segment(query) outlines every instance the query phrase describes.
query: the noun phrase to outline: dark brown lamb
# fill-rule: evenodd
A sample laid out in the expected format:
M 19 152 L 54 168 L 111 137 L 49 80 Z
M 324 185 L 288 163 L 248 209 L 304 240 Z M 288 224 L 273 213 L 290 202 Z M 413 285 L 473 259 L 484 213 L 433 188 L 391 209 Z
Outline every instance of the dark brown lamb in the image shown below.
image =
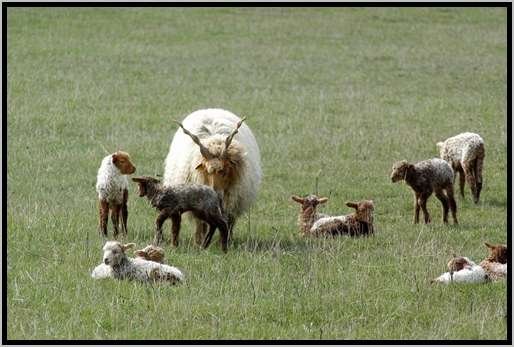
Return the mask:
M 228 228 L 226 218 L 223 213 L 222 206 L 222 198 L 213 189 L 208 186 L 196 184 L 180 184 L 168 187 L 162 187 L 159 180 L 152 177 L 145 176 L 141 177 L 134 177 L 132 180 L 138 183 L 140 197 L 146 196 L 151 203 L 160 213 L 156 220 L 156 232 L 154 240 L 155 245 L 162 243 L 162 226 L 166 219 L 171 218 L 172 222 L 172 243 L 174 247 L 178 246 L 178 238 L 180 229 L 182 213 L 190 211 L 197 218 L 205 222 L 210 226 L 209 231 L 206 235 L 203 244 L 204 249 L 208 247 L 217 227 L 220 231 L 221 237 L 220 239 L 223 252 L 227 251 Z
M 414 223 L 419 223 L 420 208 L 423 210 L 425 223 L 430 223 L 430 217 L 426 205 L 427 200 L 433 192 L 443 205 L 443 222 L 448 224 L 448 211 L 451 210 L 454 224 L 458 224 L 457 217 L 457 207 L 454 197 L 453 186 L 454 174 L 452 169 L 446 161 L 436 158 L 422 161 L 415 164 L 411 164 L 404 160 L 394 164 L 392 170 L 391 177 L 392 183 L 403 180 L 413 189 L 415 197 L 415 208 Z

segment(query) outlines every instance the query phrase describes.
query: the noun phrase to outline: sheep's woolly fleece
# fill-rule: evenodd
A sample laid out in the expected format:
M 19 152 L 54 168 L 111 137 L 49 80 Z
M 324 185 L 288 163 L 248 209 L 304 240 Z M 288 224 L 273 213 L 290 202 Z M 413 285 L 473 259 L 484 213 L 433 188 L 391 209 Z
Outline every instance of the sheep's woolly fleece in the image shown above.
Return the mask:
M 483 154 L 484 145 L 484 141 L 478 134 L 466 132 L 447 139 L 443 142 L 439 142 L 437 143 L 440 153 L 440 157 L 450 163 L 453 168 L 459 167 L 461 162 L 470 162 Z
M 443 187 L 449 184 L 453 184 L 454 173 L 452 169 L 447 162 L 441 159 L 437 158 L 432 158 L 432 159 L 421 161 L 413 165 L 417 175 L 417 182 L 421 184 L 424 182 L 431 183 L 432 187 L 436 186 Z
M 256 198 L 262 175 L 259 147 L 251 130 L 244 122 L 234 138 L 233 145 L 241 145 L 244 151 L 244 160 L 243 171 L 239 175 L 239 181 L 224 192 L 224 208 L 226 213 L 236 217 L 248 210 Z M 202 159 L 199 146 L 195 144 L 189 136 L 184 133 L 182 129 L 178 129 L 173 137 L 165 163 L 163 182 L 164 187 L 182 183 L 204 183 L 199 172 L 196 168 Z M 184 127 L 199 138 L 207 146 L 224 146 L 226 137 L 231 134 L 240 118 L 228 111 L 221 109 L 204 109 L 193 112 L 182 121 Z
M 96 189 L 99 199 L 105 201 L 120 204 L 123 202 L 123 191 L 128 189 L 128 180 L 126 175 L 123 175 L 112 161 L 112 154 L 111 154 L 103 158 L 97 177 Z
M 139 258 L 128 258 L 124 252 L 127 247 L 116 241 L 107 241 L 103 248 L 104 253 L 103 258 L 103 263 L 95 268 L 92 272 L 91 276 L 95 279 L 109 278 L 135 280 L 143 282 L 154 281 L 169 281 L 173 283 L 183 281 L 184 276 L 180 270 L 175 267 Z

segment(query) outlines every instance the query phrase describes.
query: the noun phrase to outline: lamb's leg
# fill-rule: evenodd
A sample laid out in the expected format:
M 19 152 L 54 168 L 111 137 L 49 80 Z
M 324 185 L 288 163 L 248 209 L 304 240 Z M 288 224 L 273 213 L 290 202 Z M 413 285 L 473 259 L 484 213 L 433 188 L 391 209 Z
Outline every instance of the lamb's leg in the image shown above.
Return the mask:
M 230 215 L 228 217 L 227 227 L 228 233 L 228 242 L 231 242 L 232 240 L 233 229 L 235 224 L 235 217 Z
M 172 228 L 171 232 L 172 240 L 172 245 L 177 248 L 179 243 L 178 240 L 181 224 L 181 215 L 179 214 L 174 214 L 176 215 L 172 215 L 171 219 L 172 219 Z
M 127 204 L 128 198 L 128 191 L 129 190 L 125 189 L 123 195 L 123 202 L 121 207 L 122 231 L 126 236 L 128 233 L 127 225 L 128 217 L 128 208 Z
M 419 223 L 420 205 L 419 202 L 419 194 L 415 193 L 415 200 L 414 204 L 415 206 L 414 223 L 417 224 Z
M 442 189 L 436 189 L 435 192 L 436 197 L 439 199 L 443 206 L 443 223 L 447 224 L 448 222 L 448 218 L 449 206 L 448 199 L 444 193 Z
M 464 192 L 465 186 L 465 174 L 462 168 L 460 166 L 457 172 L 456 170 L 455 175 L 456 177 L 458 171 L 459 177 L 459 181 L 460 193 L 463 198 L 464 198 L 465 194 L 465 190 Z
M 419 205 L 420 205 L 424 215 L 424 219 L 426 225 L 427 224 L 431 222 L 430 216 L 429 214 L 426 206 L 427 200 L 431 194 L 421 194 L 420 197 L 419 201 Z
M 474 162 L 463 162 L 462 165 L 465 174 L 465 178 L 467 182 L 471 189 L 472 195 L 475 202 L 476 204 L 478 201 L 476 198 L 476 194 L 477 190 L 476 185 L 476 180 L 474 174 L 474 168 L 475 166 Z
M 229 235 L 229 231 L 228 224 L 224 221 L 226 220 L 219 220 L 218 223 L 218 227 L 220 231 L 220 241 L 221 247 L 223 252 L 227 253 Z
M 482 174 L 483 168 L 484 156 L 481 156 L 476 159 L 475 168 L 475 175 L 476 179 L 477 189 L 476 203 L 478 203 L 480 196 L 480 195 L 482 188 Z
M 208 233 L 207 233 L 203 243 L 203 247 L 204 249 L 208 247 L 210 245 L 211 241 L 216 229 L 216 227 L 214 224 L 210 224 Z
M 195 237 L 195 241 L 197 245 L 202 245 L 207 231 L 207 224 L 201 220 L 195 217 L 196 228 Z
M 162 226 L 165 221 L 169 216 L 169 214 L 164 210 L 160 212 L 160 213 L 156 220 L 155 225 L 156 223 L 156 228 L 155 235 L 153 243 L 154 245 L 158 245 L 161 244 L 162 240 Z
M 109 205 L 106 201 L 100 200 L 99 203 L 99 232 L 103 234 L 104 237 L 108 236 L 107 235 L 107 228 L 109 212 Z
M 118 226 L 119 228 L 119 216 L 121 208 L 121 206 L 122 205 L 114 203 L 111 210 L 111 219 L 113 226 L 113 230 L 114 238 L 117 238 L 119 231 Z
M 457 206 L 454 197 L 453 185 L 450 184 L 445 188 L 446 192 L 447 200 L 448 198 L 449 206 L 451 211 L 454 224 L 458 224 L 457 215 Z

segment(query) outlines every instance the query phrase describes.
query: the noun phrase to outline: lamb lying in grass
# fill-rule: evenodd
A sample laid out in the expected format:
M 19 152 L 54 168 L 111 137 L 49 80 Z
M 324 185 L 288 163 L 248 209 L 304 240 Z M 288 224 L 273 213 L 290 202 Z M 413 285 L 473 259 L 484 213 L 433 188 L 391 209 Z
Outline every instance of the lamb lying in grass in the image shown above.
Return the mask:
M 476 264 L 467 257 L 458 257 L 454 256 L 454 258 L 450 260 L 448 264 L 449 272 L 446 272 L 432 281 L 432 283 L 441 283 L 445 284 L 454 283 L 483 283 L 489 280 L 488 276 L 485 270 L 480 266 Z
M 143 282 L 156 281 L 166 281 L 174 284 L 184 280 L 184 276 L 180 270 L 174 267 L 145 259 L 139 257 L 135 258 L 130 258 L 126 256 L 125 251 L 136 244 L 130 243 L 124 245 L 117 241 L 107 241 L 103 248 L 104 253 L 103 258 L 103 263 L 94 269 L 91 276 L 95 279 L 109 278 L 135 280 Z
M 494 281 L 506 278 L 507 274 L 508 249 L 506 245 L 499 244 L 495 245 L 490 244 L 485 241 L 485 246 L 488 248 L 490 255 L 479 264 L 486 272 L 491 280 Z
M 318 236 L 327 236 L 344 235 L 357 236 L 373 234 L 374 230 L 373 225 L 373 219 L 374 203 L 370 199 L 357 202 L 347 202 L 346 206 L 356 209 L 354 213 L 347 215 L 323 217 L 317 220 L 313 225 L 310 231 L 311 234 Z

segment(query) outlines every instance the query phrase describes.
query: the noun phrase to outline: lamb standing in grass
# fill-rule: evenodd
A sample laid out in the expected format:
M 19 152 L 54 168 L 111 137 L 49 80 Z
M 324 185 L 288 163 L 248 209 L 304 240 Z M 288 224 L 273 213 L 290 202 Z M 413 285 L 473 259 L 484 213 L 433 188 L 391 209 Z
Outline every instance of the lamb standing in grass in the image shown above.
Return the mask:
M 458 171 L 459 175 L 460 191 L 463 198 L 464 196 L 464 189 L 466 180 L 472 192 L 474 202 L 478 204 L 482 185 L 482 177 L 483 163 L 485 155 L 484 141 L 478 134 L 467 132 L 447 139 L 443 142 L 438 142 L 437 146 L 439 149 L 441 158 L 449 162 L 455 172 L 455 178 Z
M 373 225 L 373 217 L 374 205 L 372 200 L 363 200 L 356 203 L 354 202 L 346 202 L 347 206 L 355 209 L 355 212 L 349 215 L 323 217 L 317 220 L 310 229 L 310 233 L 317 236 L 327 236 L 344 235 L 357 236 L 373 234 L 374 230 Z
M 320 198 L 315 195 L 308 195 L 307 197 L 303 198 L 293 195 L 292 200 L 302 205 L 298 218 L 298 224 L 300 231 L 301 235 L 308 235 L 314 223 L 319 219 L 323 217 L 327 217 L 329 215 L 317 213 L 316 209 L 319 204 L 327 203 L 328 198 L 324 197 Z
M 172 222 L 172 243 L 175 247 L 178 246 L 178 239 L 181 223 L 181 214 L 190 211 L 197 218 L 207 223 L 210 227 L 209 231 L 204 240 L 203 247 L 207 248 L 217 227 L 220 231 L 221 237 L 220 239 L 223 252 L 227 252 L 228 232 L 228 226 L 222 208 L 222 199 L 220 195 L 210 187 L 205 185 L 185 184 L 180 184 L 167 187 L 162 187 L 159 180 L 146 176 L 141 177 L 134 177 L 133 181 L 138 183 L 139 193 L 140 198 L 146 196 L 153 206 L 159 210 L 159 215 L 156 220 L 156 232 L 153 244 L 160 244 L 162 241 L 162 226 L 166 219 L 171 218 Z
M 128 207 L 127 209 L 128 191 L 128 181 L 126 175 L 135 173 L 136 168 L 132 163 L 128 153 L 122 151 L 119 151 L 107 156 L 103 159 L 97 175 L 96 192 L 97 190 L 99 201 L 99 231 L 105 236 L 107 236 L 107 227 L 109 211 L 111 211 L 114 238 L 118 236 L 119 216 L 121 212 L 121 224 L 122 232 L 127 233 Z
M 143 282 L 156 281 L 166 281 L 174 284 L 184 280 L 184 276 L 180 270 L 171 266 L 139 258 L 130 258 L 126 256 L 125 251 L 135 245 L 131 243 L 124 245 L 117 241 L 107 241 L 103 248 L 103 263 L 111 269 L 107 275 L 103 267 L 98 267 L 93 270 L 92 277 L 96 279 L 110 277 L 117 279 L 122 279 L 135 280 Z
M 454 224 L 458 224 L 457 217 L 457 208 L 453 192 L 453 184 L 454 174 L 452 169 L 446 161 L 436 158 L 422 161 L 415 164 L 411 164 L 404 160 L 394 164 L 392 170 L 391 177 L 392 183 L 404 180 L 413 189 L 415 197 L 415 208 L 414 223 L 419 223 L 419 218 L 420 208 L 423 210 L 425 223 L 430 223 L 430 217 L 426 206 L 427 200 L 433 192 L 443 205 L 443 222 L 448 224 L 448 211 L 451 210 Z

